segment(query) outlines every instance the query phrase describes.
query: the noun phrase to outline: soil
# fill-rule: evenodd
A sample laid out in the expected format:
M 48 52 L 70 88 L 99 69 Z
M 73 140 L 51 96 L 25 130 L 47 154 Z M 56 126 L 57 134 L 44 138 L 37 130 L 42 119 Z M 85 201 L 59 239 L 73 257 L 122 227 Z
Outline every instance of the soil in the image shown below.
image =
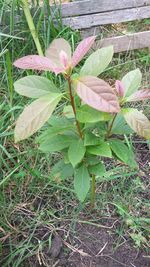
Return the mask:
M 64 237 L 61 232 L 54 236 L 52 240 L 51 248 L 50 250 L 46 249 L 46 250 L 42 252 L 41 262 L 46 262 L 47 265 L 40 265 L 39 262 L 35 262 L 35 258 L 30 260 L 30 266 L 38 267 L 42 266 L 57 267 L 123 267 L 121 266 L 130 267 L 150 267 L 150 259 L 146 251 L 139 250 L 133 246 L 133 242 L 129 241 L 124 238 L 118 244 L 118 238 L 114 231 L 120 226 L 115 219 L 110 222 L 105 222 L 105 228 L 100 228 L 102 227 L 88 225 L 81 223 L 76 225 L 75 234 L 70 233 L 67 241 L 64 241 Z M 67 225 L 65 228 L 67 229 Z
M 45 245 L 42 250 L 36 251 L 35 255 L 26 259 L 24 263 L 18 267 L 94 267 L 150 267 L 150 257 L 148 254 L 147 249 L 142 248 L 138 249 L 128 235 L 122 234 L 118 235 L 119 229 L 121 229 L 121 223 L 118 216 L 113 214 L 114 217 L 107 217 L 103 218 L 96 213 L 98 212 L 88 214 L 85 210 L 79 218 L 72 228 L 71 223 L 72 223 L 71 219 L 61 221 L 56 219 L 55 223 L 52 227 L 42 224 L 37 227 L 30 242 L 36 245 L 38 245 L 39 240 L 45 241 Z M 136 139 L 137 155 L 138 163 L 139 161 L 140 170 L 143 174 L 143 178 L 149 184 L 149 171 L 145 167 L 148 162 L 150 162 L 150 153 L 147 144 L 142 143 Z M 30 210 L 22 209 L 22 215 L 20 207 L 19 214 L 14 214 L 14 218 L 19 218 L 20 215 L 23 221 L 32 219 L 34 217 L 34 213 Z M 16 238 L 15 242 L 24 241 L 26 236 L 20 234 L 20 236 Z M 19 219 L 12 222 L 19 227 L 20 223 Z M 149 198 L 145 191 L 143 194 L 144 199 Z M 92 223 L 92 217 L 97 218 L 96 223 Z M 0 259 L 0 266 L 4 265 L 3 259 Z M 46 201 L 45 199 L 41 199 L 43 206 Z M 11 252 L 5 250 L 4 254 L 7 255 Z M 48 242 L 48 241 L 52 235 L 50 246 Z M 7 239 L 5 243 L 9 246 L 9 240 Z M 30 236 L 31 232 L 27 232 L 27 236 Z M 39 200 L 37 197 L 37 205 L 39 205 Z M 11 267 L 15 267 L 12 262 Z

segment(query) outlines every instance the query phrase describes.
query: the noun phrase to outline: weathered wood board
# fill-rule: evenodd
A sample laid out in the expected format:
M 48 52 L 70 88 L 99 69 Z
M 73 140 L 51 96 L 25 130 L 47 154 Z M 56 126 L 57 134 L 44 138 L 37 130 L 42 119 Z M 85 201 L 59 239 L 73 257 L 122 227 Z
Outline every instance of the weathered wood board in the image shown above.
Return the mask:
M 66 4 L 62 4 L 61 7 L 62 17 L 66 17 L 73 16 L 71 17 L 83 15 L 92 14 L 103 12 L 118 10 L 133 8 L 142 7 L 150 5 L 150 0 L 83 0 L 72 2 Z
M 74 17 L 63 18 L 62 20 L 63 24 L 69 26 L 74 29 L 82 29 L 89 28 L 95 26 L 111 24 L 119 23 L 127 21 L 138 20 L 150 17 L 150 6 L 146 6 L 146 7 L 133 8 L 124 10 L 118 10 L 107 12 L 98 13 L 96 14 L 86 15 Z
M 115 37 L 107 38 L 101 40 L 97 40 L 95 45 L 94 48 L 95 49 L 111 45 L 113 45 L 114 49 L 115 52 L 119 52 L 131 50 L 138 49 L 140 49 L 144 47 L 150 47 L 150 31 L 146 31 L 142 32 L 139 32 L 137 33 L 120 36 Z

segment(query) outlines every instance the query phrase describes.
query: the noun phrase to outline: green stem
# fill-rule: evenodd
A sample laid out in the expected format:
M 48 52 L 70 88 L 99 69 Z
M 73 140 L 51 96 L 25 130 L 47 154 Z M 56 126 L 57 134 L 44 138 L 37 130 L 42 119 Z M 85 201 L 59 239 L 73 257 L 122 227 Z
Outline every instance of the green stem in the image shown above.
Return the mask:
M 94 209 L 95 208 L 95 204 L 96 190 L 95 181 L 96 183 L 95 176 L 93 173 L 92 178 L 92 182 L 91 195 L 91 209 Z
M 24 12 L 29 28 L 34 41 L 39 55 L 42 56 L 43 56 L 43 53 L 40 42 L 39 41 L 38 35 L 36 31 L 32 16 L 31 15 L 29 7 L 28 0 L 22 0 L 22 4 Z
M 82 140 L 83 137 L 79 122 L 78 121 L 76 118 L 76 109 L 73 95 L 72 94 L 71 80 L 70 77 L 67 78 L 69 90 L 70 99 L 71 103 L 75 118 L 76 124 L 77 129 L 80 137 Z
M 112 128 L 117 115 L 117 113 L 116 113 L 113 118 L 108 130 L 106 137 L 106 138 L 110 137 Z

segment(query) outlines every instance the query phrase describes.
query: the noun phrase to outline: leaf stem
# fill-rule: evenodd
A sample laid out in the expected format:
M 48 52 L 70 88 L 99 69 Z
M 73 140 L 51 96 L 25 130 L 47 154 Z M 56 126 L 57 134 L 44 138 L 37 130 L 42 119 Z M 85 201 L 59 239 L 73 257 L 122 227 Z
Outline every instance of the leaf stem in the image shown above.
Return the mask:
M 96 189 L 95 182 L 96 182 L 94 173 L 92 176 L 92 181 L 91 194 L 91 209 L 94 209 L 95 207 L 95 201 L 96 191 L 95 193 Z
M 71 103 L 75 118 L 76 124 L 76 125 L 80 138 L 83 139 L 83 135 L 81 130 L 80 125 L 77 119 L 76 118 L 76 110 L 74 98 L 72 93 L 72 89 L 70 76 L 68 77 L 67 78 L 69 90 L 70 99 Z
M 36 31 L 32 16 L 31 15 L 29 7 L 28 0 L 22 0 L 22 4 L 24 12 L 29 28 L 34 41 L 39 55 L 42 56 L 43 56 L 43 53 L 40 42 L 39 41 L 38 35 Z
M 112 128 L 117 115 L 117 113 L 116 113 L 113 118 L 111 123 L 108 129 L 108 131 L 106 137 L 106 138 L 110 137 Z

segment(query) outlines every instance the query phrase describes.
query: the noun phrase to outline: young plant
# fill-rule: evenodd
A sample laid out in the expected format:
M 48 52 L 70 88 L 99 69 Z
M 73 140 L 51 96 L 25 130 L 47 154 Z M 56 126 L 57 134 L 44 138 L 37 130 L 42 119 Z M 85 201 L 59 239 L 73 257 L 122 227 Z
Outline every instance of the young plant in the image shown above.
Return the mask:
M 123 136 L 134 131 L 146 139 L 150 139 L 150 123 L 143 113 L 143 112 L 133 108 L 125 107 L 129 101 L 138 101 L 150 98 L 150 89 L 145 89 L 139 90 L 142 75 L 139 69 L 134 70 L 126 74 L 121 81 L 116 81 L 114 89 L 106 82 L 98 77 L 108 65 L 112 59 L 113 53 L 113 46 L 101 48 L 94 52 L 88 57 L 78 73 L 74 73 L 76 65 L 80 62 L 95 42 L 95 36 L 93 36 L 81 41 L 72 56 L 70 44 L 65 40 L 61 38 L 54 40 L 46 51 L 45 56 L 29 55 L 15 61 L 14 65 L 19 68 L 53 72 L 57 75 L 62 74 L 64 78 L 64 90 L 62 91 L 58 88 L 49 80 L 44 77 L 35 75 L 30 75 L 15 82 L 14 86 L 16 91 L 20 94 L 24 96 L 37 99 L 28 105 L 24 110 L 17 120 L 15 130 L 15 142 L 25 139 L 32 135 L 48 121 L 47 127 L 38 138 L 39 148 L 46 153 L 61 152 L 60 159 L 52 169 L 51 174 L 58 177 L 62 180 L 70 176 L 74 176 L 74 188 L 78 198 L 82 202 L 84 201 L 90 188 L 90 184 L 92 179 L 91 202 L 92 207 L 94 207 L 95 199 L 95 178 L 104 176 L 106 171 L 105 166 L 102 160 L 104 157 L 109 158 L 116 158 L 132 168 L 138 168 L 133 151 L 125 142 Z M 52 114 L 58 104 L 63 98 L 64 107 L 58 116 Z M 68 86 L 66 87 L 66 81 Z

